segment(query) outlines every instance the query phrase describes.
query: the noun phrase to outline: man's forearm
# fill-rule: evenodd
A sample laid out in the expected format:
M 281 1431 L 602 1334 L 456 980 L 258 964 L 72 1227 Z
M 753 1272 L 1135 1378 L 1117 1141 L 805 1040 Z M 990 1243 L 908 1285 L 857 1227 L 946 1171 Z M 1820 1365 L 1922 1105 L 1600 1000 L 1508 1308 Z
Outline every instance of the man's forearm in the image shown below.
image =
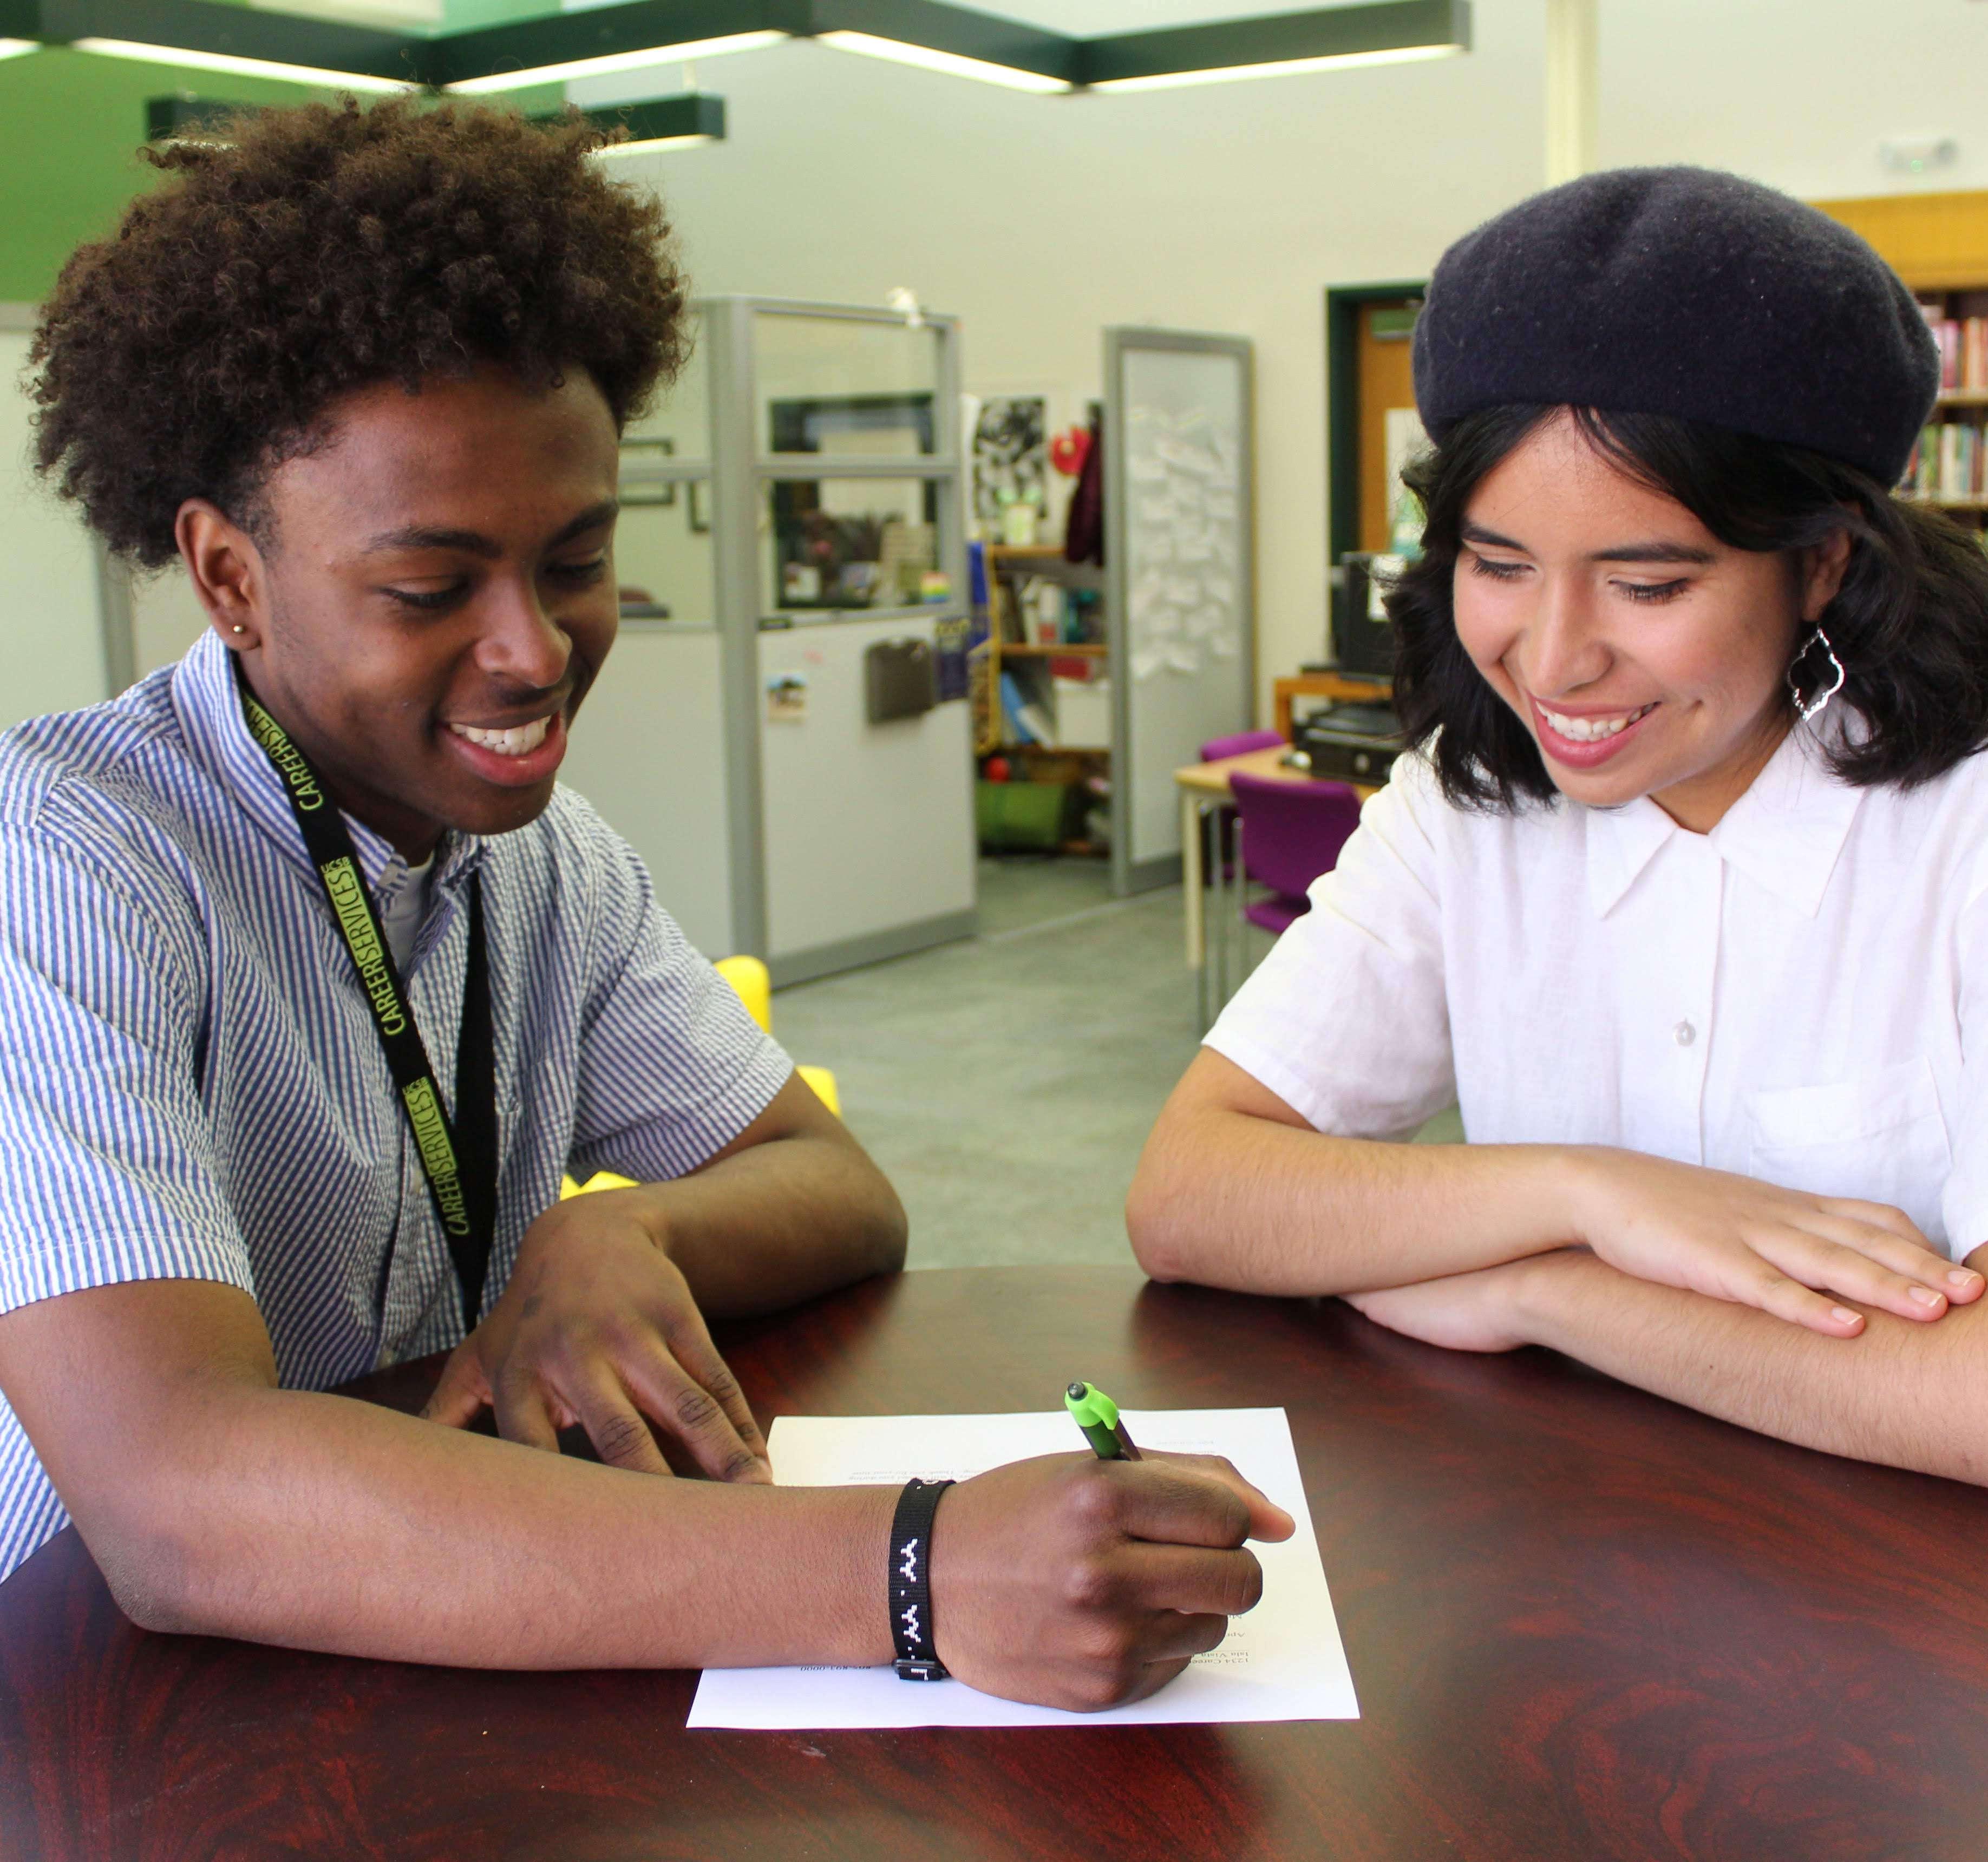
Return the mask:
M 163 1470 L 154 1491 L 128 1492 L 83 1511 L 78 1521 L 125 1607 L 150 1627 L 227 1635 L 366 1657 L 501 1668 L 745 1665 L 781 1662 L 876 1664 L 891 1654 L 882 1573 L 894 1495 L 888 1489 L 789 1490 L 664 1478 L 603 1467 L 431 1424 L 349 1398 L 242 1386 L 181 1411 L 149 1459 Z
M 641 1188 L 660 1236 L 704 1312 L 715 1316 L 736 1316 L 776 1310 L 877 1272 L 894 1271 L 903 1265 L 906 1234 L 904 1211 L 888 1181 L 857 1146 L 832 1134 L 805 1132 L 752 1145 L 689 1177 Z
M 1582 1251 L 1569 1251 L 1530 1262 L 1520 1269 L 1513 1296 L 1523 1335 L 1625 1381 L 1745 1427 L 1831 1452 L 1988 1485 L 1988 1304 L 1956 1307 L 1936 1323 L 1916 1323 L 1871 1311 L 1864 1332 L 1851 1340 L 1825 1337 L 1750 1308 L 1625 1276 Z M 1988 1265 L 1986 1249 L 1969 1262 L 1977 1270 Z

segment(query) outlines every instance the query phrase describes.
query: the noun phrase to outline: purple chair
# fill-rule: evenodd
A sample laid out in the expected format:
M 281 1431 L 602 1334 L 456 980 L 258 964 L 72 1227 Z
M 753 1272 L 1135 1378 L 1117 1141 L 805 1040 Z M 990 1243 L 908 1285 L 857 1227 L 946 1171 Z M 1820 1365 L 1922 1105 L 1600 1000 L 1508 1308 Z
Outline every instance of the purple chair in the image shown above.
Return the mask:
M 1240 823 L 1243 875 L 1242 917 L 1276 936 L 1310 908 L 1307 891 L 1315 880 L 1334 868 L 1345 843 L 1359 823 L 1361 803 L 1354 789 L 1344 783 L 1326 781 L 1277 781 L 1237 772 L 1230 784 Z M 1270 896 L 1249 903 L 1248 884 L 1251 880 L 1270 888 Z
M 1216 858 L 1220 860 L 1220 878 L 1226 885 L 1232 877 L 1234 809 L 1225 806 L 1216 809 L 1203 821 L 1203 861 L 1204 886 L 1215 883 Z M 1199 759 L 1205 764 L 1265 749 L 1283 747 L 1286 741 L 1278 732 L 1267 729 L 1248 731 L 1209 740 L 1199 746 Z M 1208 823 L 1213 822 L 1212 834 Z
M 1199 760 L 1204 762 L 1217 761 L 1283 745 L 1284 738 L 1275 730 L 1253 730 L 1219 738 L 1202 744 L 1199 752 Z

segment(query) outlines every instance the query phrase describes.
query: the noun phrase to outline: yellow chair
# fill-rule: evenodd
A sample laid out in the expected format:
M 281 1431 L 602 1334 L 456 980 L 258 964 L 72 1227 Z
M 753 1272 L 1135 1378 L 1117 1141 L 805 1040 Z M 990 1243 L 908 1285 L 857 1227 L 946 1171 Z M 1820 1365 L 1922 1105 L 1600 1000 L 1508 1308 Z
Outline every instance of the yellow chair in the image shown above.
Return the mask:
M 756 957 L 742 955 L 718 960 L 713 968 L 731 985 L 758 1025 L 766 1032 L 772 1033 L 770 975 L 766 965 Z
M 733 988 L 759 1026 L 766 1032 L 772 1033 L 770 977 L 766 965 L 757 958 L 741 955 L 717 961 L 714 967 Z M 831 1112 L 840 1117 L 839 1097 L 834 1075 L 830 1069 L 800 1064 L 796 1070 Z
M 717 961 L 714 967 L 739 995 L 756 1022 L 767 1033 L 772 1032 L 770 976 L 765 964 L 756 958 L 741 955 Z M 796 1071 L 833 1114 L 840 1117 L 839 1094 L 833 1071 L 818 1066 L 798 1065 Z M 631 1180 L 604 1171 L 595 1174 L 584 1185 L 576 1184 L 570 1176 L 563 1180 L 561 1197 L 631 1186 Z

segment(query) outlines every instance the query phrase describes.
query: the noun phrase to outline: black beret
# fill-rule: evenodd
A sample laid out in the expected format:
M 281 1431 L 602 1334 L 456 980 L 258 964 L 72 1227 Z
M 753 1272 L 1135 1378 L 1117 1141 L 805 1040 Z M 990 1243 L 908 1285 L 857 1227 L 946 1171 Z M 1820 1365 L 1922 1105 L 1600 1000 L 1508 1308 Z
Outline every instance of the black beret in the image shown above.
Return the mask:
M 1939 353 L 1920 309 L 1898 277 L 1863 238 L 1805 203 L 1732 174 L 1688 167 L 1605 171 L 1540 194 L 1484 224 L 1450 246 L 1438 265 L 1414 334 L 1414 387 L 1425 427 L 1438 441 L 1465 415 L 1503 404 L 1554 404 L 1670 415 L 1803 447 L 1852 464 L 1888 487 L 1898 481 L 1940 385 Z

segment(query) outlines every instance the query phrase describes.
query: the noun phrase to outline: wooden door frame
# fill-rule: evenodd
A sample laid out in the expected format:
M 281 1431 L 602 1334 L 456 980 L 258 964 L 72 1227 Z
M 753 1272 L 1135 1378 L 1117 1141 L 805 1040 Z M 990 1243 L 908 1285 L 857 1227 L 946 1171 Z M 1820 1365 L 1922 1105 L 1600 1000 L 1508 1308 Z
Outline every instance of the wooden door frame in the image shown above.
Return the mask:
M 1345 553 L 1358 548 L 1359 460 L 1358 323 L 1361 309 L 1369 305 L 1422 297 L 1427 292 L 1427 279 L 1328 288 L 1325 294 L 1327 476 L 1326 524 L 1328 570 L 1337 566 Z

